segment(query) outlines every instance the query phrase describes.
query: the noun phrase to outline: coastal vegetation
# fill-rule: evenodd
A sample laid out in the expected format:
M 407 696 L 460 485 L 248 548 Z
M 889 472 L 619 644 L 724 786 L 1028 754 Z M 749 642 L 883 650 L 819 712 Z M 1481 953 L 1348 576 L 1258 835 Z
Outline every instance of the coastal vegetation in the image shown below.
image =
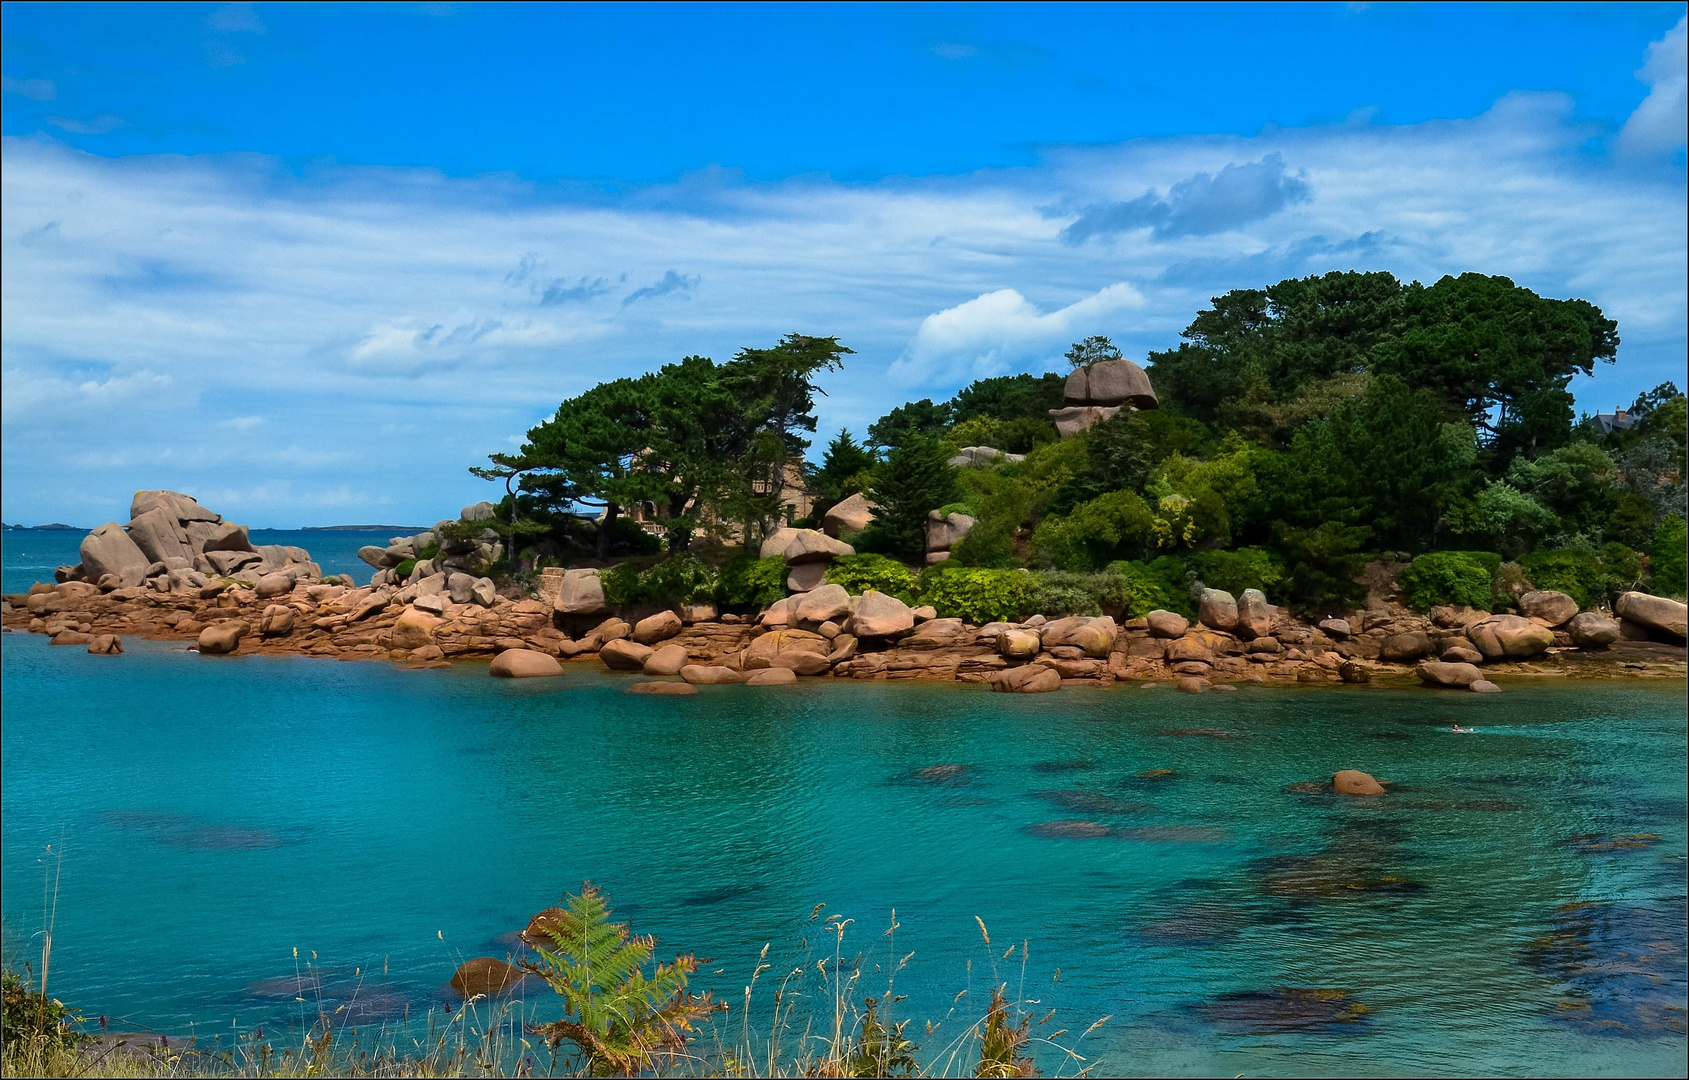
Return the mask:
M 924 1037 L 939 1040 L 924 1048 L 908 1034 L 910 1018 L 896 1018 L 896 978 L 913 954 L 895 955 L 896 913 L 876 945 L 852 953 L 846 943 L 853 920 L 816 905 L 803 956 L 775 981 L 768 1001 L 769 945 L 755 959 L 741 1003 L 734 1005 L 688 990 L 701 961 L 691 954 L 653 963 L 657 940 L 615 920 L 608 896 L 587 882 L 578 893 L 535 915 L 520 936 L 524 951 L 504 961 L 485 956 L 462 963 L 451 982 L 463 1003 L 425 1021 L 426 1030 L 357 1028 L 321 1001 L 301 1031 L 285 1041 L 258 1028 L 229 1046 L 161 1037 L 87 1034 L 82 1016 L 35 990 L 24 973 L 6 972 L 4 1074 L 54 1076 L 585 1076 L 1025 1077 L 1042 1075 L 1031 1055 L 1034 1043 L 1050 1047 L 1065 1071 L 1083 1073 L 1091 1063 L 1072 1047 L 1108 1023 L 1104 1016 L 1075 1038 L 1060 1040 L 1066 1031 L 1041 1034 L 1057 1010 L 1035 1015 L 1023 972 L 1014 998 L 997 964 L 1026 956 L 1024 942 L 997 955 L 984 922 L 977 920 L 990 981 L 983 1015 L 951 1035 L 944 1019 L 926 1021 Z M 301 973 L 298 1000 L 308 1008 L 316 976 Z M 868 971 L 882 972 L 886 985 L 877 995 L 864 992 Z M 554 992 L 555 1002 L 526 998 L 538 983 Z M 958 1003 L 975 991 L 970 984 L 955 996 Z
M 1178 345 L 1147 356 L 1159 409 L 1123 409 L 1064 439 L 1050 417 L 1064 402 L 1062 373 L 979 379 L 946 401 L 911 401 L 864 425 L 866 442 L 843 430 L 809 463 L 819 375 L 839 369 L 850 351 L 835 338 L 789 335 L 769 349 L 746 348 L 723 365 L 695 355 L 642 377 L 610 381 L 567 401 L 513 453 L 475 471 L 506 486 L 490 526 L 504 534 L 511 568 L 634 559 L 605 581 L 622 599 L 753 608 L 778 600 L 781 569 L 753 553 L 779 525 L 819 526 L 830 507 L 860 495 L 874 507 L 871 522 L 846 536 L 859 554 L 828 572 L 854 594 L 871 588 L 971 620 L 1168 609 L 1190 614 L 1202 587 L 1261 590 L 1309 617 L 1354 609 L 1365 594 L 1361 571 L 1372 561 L 1406 564 L 1407 600 L 1420 611 L 1451 602 L 1499 612 L 1531 588 L 1563 591 L 1583 606 L 1604 604 L 1627 589 L 1684 595 L 1685 394 L 1666 382 L 1611 415 L 1575 417 L 1570 381 L 1616 359 L 1619 327 L 1588 301 L 1545 298 L 1504 278 L 1470 273 L 1424 285 L 1382 273 L 1336 272 L 1223 294 L 1191 321 Z M 967 521 L 944 562 L 923 566 L 933 515 Z M 1108 338 L 1090 336 L 1067 353 L 1076 370 L 1120 358 Z M 784 507 L 795 481 L 812 510 L 795 521 Z

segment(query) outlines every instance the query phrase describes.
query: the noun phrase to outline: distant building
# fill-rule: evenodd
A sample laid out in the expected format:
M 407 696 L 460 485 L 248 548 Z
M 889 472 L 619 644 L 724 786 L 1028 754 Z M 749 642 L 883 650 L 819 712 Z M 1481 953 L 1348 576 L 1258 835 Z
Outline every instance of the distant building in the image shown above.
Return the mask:
M 1616 408 L 1614 412 L 1609 414 L 1599 414 L 1594 417 L 1595 422 L 1602 434 L 1610 434 L 1614 431 L 1628 430 L 1635 426 L 1636 420 L 1634 415 L 1622 409 Z

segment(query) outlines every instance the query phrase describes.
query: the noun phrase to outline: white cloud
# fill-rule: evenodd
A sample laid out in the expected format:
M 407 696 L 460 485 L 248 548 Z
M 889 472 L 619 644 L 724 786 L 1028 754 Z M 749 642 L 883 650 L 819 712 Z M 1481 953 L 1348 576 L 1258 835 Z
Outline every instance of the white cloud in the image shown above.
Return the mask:
M 223 420 L 217 424 L 221 428 L 243 431 L 249 431 L 262 426 L 265 422 L 265 418 L 261 416 L 242 416 Z
M 1015 289 L 997 290 L 924 318 L 907 351 L 888 369 L 892 379 L 903 386 L 948 386 L 1025 369 L 1047 370 L 1057 365 L 1070 341 L 1116 330 L 1124 312 L 1144 306 L 1144 297 L 1128 283 L 1115 283 L 1065 307 L 1044 314 Z
M 16 93 L 29 100 L 40 102 L 56 99 L 57 89 L 54 81 L 45 79 L 18 79 L 11 76 L 2 76 L 0 80 L 5 92 Z
M 700 353 L 721 359 L 790 331 L 838 335 L 858 352 L 824 384 L 821 437 L 846 424 L 857 430 L 909 396 L 946 395 L 976 376 L 1055 365 L 1072 339 L 1105 332 L 1131 357 L 1177 344 L 1179 331 L 1219 292 L 1332 269 L 1377 269 L 1423 280 L 1470 270 L 1505 274 L 1546 295 L 1587 297 L 1621 322 L 1621 364 L 1583 385 L 1603 408 L 1681 372 L 1685 330 L 1683 169 L 1596 155 L 1565 97 L 1516 94 L 1478 118 L 1401 127 L 1343 124 L 1242 138 L 1173 138 L 1052 151 L 1037 167 L 853 185 L 812 179 L 756 185 L 719 169 L 614 196 L 490 179 L 451 179 L 426 170 L 346 169 L 300 177 L 259 156 L 100 158 L 41 139 L 5 139 L 0 161 L 0 365 L 4 382 L 3 493 L 6 520 L 87 519 L 86 499 L 117 508 L 143 486 L 249 493 L 257 524 L 325 524 L 345 518 L 313 493 L 357 489 L 372 470 L 384 477 L 385 515 L 428 522 L 486 493 L 465 471 L 592 383 Z M 1083 208 L 1176 191 L 1217 196 L 1226 175 L 1287 196 L 1270 214 L 1222 214 L 1224 228 L 1100 232 L 1076 247 L 1060 238 Z M 262 415 L 262 428 L 219 427 L 221 420 Z
M 1689 127 L 1689 48 L 1686 44 L 1687 15 L 1662 40 L 1649 44 L 1644 65 L 1637 73 L 1637 77 L 1649 85 L 1651 91 L 1626 122 L 1620 135 L 1620 144 L 1625 150 L 1643 154 L 1675 151 L 1684 148 Z

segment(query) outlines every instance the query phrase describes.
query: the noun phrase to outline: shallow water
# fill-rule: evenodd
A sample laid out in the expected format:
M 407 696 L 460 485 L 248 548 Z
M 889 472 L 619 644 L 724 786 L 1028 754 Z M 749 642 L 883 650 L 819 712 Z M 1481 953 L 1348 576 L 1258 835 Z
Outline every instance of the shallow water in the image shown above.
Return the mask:
M 249 1030 L 294 1016 L 294 949 L 316 958 L 334 995 L 361 979 L 355 1019 L 375 1024 L 447 1002 L 441 987 L 462 957 L 504 954 L 529 915 L 590 878 L 665 952 L 691 950 L 712 959 L 703 979 L 737 1003 L 764 943 L 777 973 L 833 950 L 809 916 L 817 903 L 854 920 L 844 952 L 866 951 L 865 991 L 884 989 L 873 965 L 914 952 L 896 985 L 904 1015 L 944 1022 L 923 1044 L 933 1051 L 979 1013 L 995 972 L 1074 1034 L 1106 1014 L 1113 1018 L 1078 1046 L 1106 1072 L 1684 1074 L 1685 684 L 1511 683 L 1501 696 L 1358 688 L 1256 689 L 1194 697 L 1159 689 L 1074 690 L 1023 699 L 964 686 L 806 682 L 794 688 L 707 687 L 685 699 L 625 694 L 631 680 L 574 664 L 562 680 L 493 681 L 479 663 L 426 672 L 301 658 L 203 658 L 178 646 L 130 641 L 126 655 L 102 658 L 12 633 L 3 642 L 3 905 L 9 953 L 39 950 L 45 844 L 63 852 L 51 992 L 89 1012 L 168 1032 Z M 1384 798 L 1344 799 L 1292 787 L 1358 766 L 1396 785 Z M 881 937 L 895 907 L 896 940 Z

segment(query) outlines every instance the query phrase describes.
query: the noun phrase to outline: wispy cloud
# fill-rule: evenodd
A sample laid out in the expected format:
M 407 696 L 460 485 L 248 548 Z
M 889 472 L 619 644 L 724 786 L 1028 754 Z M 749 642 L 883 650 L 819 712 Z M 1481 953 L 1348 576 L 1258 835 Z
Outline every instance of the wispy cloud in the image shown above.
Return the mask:
M 299 178 L 280 163 L 245 156 L 104 158 L 38 139 L 5 139 L 0 157 L 0 354 L 4 380 L 0 491 L 7 520 L 86 519 L 84 498 L 117 511 L 138 487 L 265 493 L 265 523 L 330 523 L 316 490 L 358 490 L 358 470 L 381 469 L 388 513 L 428 522 L 485 493 L 464 470 L 592 383 L 700 353 L 721 359 L 790 331 L 840 335 L 858 353 L 823 385 L 822 430 L 860 426 L 912 394 L 946 394 L 976 376 L 1047 368 L 1073 338 L 1106 332 L 1131 356 L 1172 345 L 1193 314 L 1221 291 L 1336 269 L 1379 269 L 1422 280 L 1469 270 L 1504 274 L 1546 295 L 1587 297 L 1621 322 L 1621 364 L 1578 386 L 1605 407 L 1681 372 L 1686 333 L 1683 169 L 1590 150 L 1593 132 L 1558 95 L 1515 95 L 1478 118 L 1407 126 L 1341 124 L 1240 138 L 1173 138 L 1052 151 L 1034 168 L 852 185 L 813 178 L 760 185 L 720 169 L 614 195 L 393 169 L 338 169 Z M 1063 242 L 1088 210 L 1148 197 L 1164 209 L 1146 226 L 1116 229 L 1100 219 L 1089 243 Z M 218 426 L 262 415 L 262 428 Z
M 1689 127 L 1689 41 L 1685 40 L 1689 19 L 1686 15 L 1662 40 L 1649 44 L 1645 63 L 1636 76 L 1649 85 L 1651 91 L 1626 122 L 1620 136 L 1621 146 L 1633 153 L 1647 154 L 1682 150 L 1686 143 L 1686 131 Z
M 207 23 L 213 30 L 226 33 L 235 32 L 262 34 L 267 33 L 267 28 L 260 18 L 254 5 L 250 3 L 228 3 L 218 7 L 207 17 Z
M 667 295 L 678 294 L 684 295 L 697 287 L 702 279 L 697 275 L 686 276 L 669 269 L 658 282 L 634 291 L 625 298 L 622 305 L 624 308 L 639 301 L 659 298 Z
M 115 130 L 124 123 L 123 118 L 114 114 L 106 113 L 85 121 L 59 116 L 47 116 L 47 123 L 74 134 L 107 134 Z
M 1216 176 L 1202 171 L 1172 185 L 1164 199 L 1150 191 L 1130 201 L 1096 203 L 1085 207 L 1076 220 L 1061 231 L 1063 242 L 1076 245 L 1090 239 L 1148 227 L 1157 239 L 1185 236 L 1198 236 L 1237 229 L 1270 216 L 1291 204 L 1308 201 L 1311 191 L 1304 174 L 1289 175 L 1281 153 L 1274 153 L 1253 164 L 1227 164 Z
M 54 100 L 58 94 L 55 82 L 47 79 L 18 79 L 11 76 L 2 76 L 0 80 L 4 92 L 17 94 L 29 100 L 40 102 Z

